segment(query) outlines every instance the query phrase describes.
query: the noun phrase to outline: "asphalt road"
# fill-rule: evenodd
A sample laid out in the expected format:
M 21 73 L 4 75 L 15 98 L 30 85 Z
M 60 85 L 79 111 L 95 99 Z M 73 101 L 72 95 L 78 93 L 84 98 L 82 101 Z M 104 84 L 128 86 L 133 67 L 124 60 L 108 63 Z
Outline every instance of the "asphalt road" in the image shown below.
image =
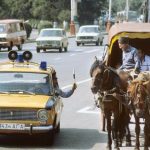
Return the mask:
M 76 74 L 76 82 L 78 83 L 78 87 L 74 94 L 69 98 L 63 99 L 64 107 L 61 119 L 61 130 L 60 134 L 56 135 L 54 144 L 51 148 L 43 144 L 42 137 L 20 136 L 0 136 L 0 150 L 5 150 L 10 149 L 17 150 L 15 149 L 44 150 L 50 149 L 55 150 L 100 150 L 104 150 L 106 146 L 107 136 L 106 132 L 101 132 L 100 110 L 94 107 L 94 99 L 90 89 L 90 85 L 91 81 L 89 73 L 90 67 L 94 60 L 94 57 L 97 56 L 98 58 L 102 56 L 104 48 L 104 46 L 99 46 L 89 45 L 81 46 L 77 47 L 74 38 L 69 38 L 69 47 L 68 52 L 59 53 L 58 51 L 51 51 L 36 53 L 35 48 L 35 43 L 24 44 L 23 50 L 28 50 L 32 51 L 33 55 L 33 61 L 39 62 L 45 60 L 43 61 L 47 61 L 48 65 L 52 65 L 56 69 L 59 82 L 61 88 L 65 90 L 71 87 L 72 83 L 74 82 L 72 73 L 74 67 Z M 0 61 L 7 59 L 8 52 L 4 50 L 0 54 Z M 135 148 L 128 148 L 124 147 L 120 150 L 129 150 Z

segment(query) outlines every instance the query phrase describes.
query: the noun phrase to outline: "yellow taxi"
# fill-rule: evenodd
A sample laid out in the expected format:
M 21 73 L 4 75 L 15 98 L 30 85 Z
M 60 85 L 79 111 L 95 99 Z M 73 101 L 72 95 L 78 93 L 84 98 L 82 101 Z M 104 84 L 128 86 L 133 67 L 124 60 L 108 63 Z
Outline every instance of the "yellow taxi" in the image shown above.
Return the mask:
M 16 51 L 12 51 L 8 54 L 10 61 L 8 62 L 1 62 L 0 65 L 0 134 L 6 134 L 17 133 L 22 134 L 26 133 L 31 135 L 34 134 L 44 134 L 50 145 L 53 144 L 54 138 L 55 133 L 60 131 L 60 118 L 63 106 L 62 99 L 57 95 L 55 93 L 52 80 L 52 74 L 54 70 L 52 67 L 47 67 L 47 63 L 43 61 L 39 64 L 29 61 L 33 57 L 30 51 L 26 51 L 22 54 L 18 55 Z

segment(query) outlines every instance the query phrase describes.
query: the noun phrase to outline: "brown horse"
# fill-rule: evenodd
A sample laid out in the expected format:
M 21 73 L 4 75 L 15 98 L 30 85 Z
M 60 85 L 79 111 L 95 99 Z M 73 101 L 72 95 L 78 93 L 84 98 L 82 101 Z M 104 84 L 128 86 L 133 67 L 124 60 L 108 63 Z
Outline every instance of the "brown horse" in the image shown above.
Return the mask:
M 140 126 L 139 119 L 141 118 L 145 118 L 144 135 L 144 150 L 148 150 L 149 138 L 148 136 L 150 132 L 149 133 L 150 123 L 150 93 L 149 95 L 150 89 L 150 78 L 149 74 L 146 74 L 142 73 L 134 80 L 133 80 L 128 89 L 129 93 L 131 97 L 131 102 L 134 115 L 135 119 L 136 126 L 135 127 L 136 137 L 136 141 L 135 150 L 139 150 L 140 142 L 139 143 Z
M 119 142 L 122 142 L 123 137 L 126 131 L 126 126 L 127 128 L 130 119 L 126 112 L 126 107 L 122 104 L 125 103 L 124 94 L 124 87 L 120 78 L 113 68 L 111 68 L 104 65 L 102 61 L 96 60 L 91 67 L 90 72 L 90 74 L 92 78 L 92 85 L 91 89 L 94 94 L 98 94 L 101 95 L 101 107 L 107 121 L 107 128 L 108 136 L 107 149 L 110 150 L 112 149 L 111 144 L 112 146 L 112 138 L 111 133 L 112 133 L 114 141 L 114 148 L 117 150 L 119 150 Z M 131 144 L 129 128 L 128 130 L 128 134 L 126 140 L 128 141 L 129 145 Z M 119 100 L 115 95 L 115 94 L 119 94 L 120 96 Z M 114 118 L 112 124 L 111 122 L 111 118 L 112 114 Z

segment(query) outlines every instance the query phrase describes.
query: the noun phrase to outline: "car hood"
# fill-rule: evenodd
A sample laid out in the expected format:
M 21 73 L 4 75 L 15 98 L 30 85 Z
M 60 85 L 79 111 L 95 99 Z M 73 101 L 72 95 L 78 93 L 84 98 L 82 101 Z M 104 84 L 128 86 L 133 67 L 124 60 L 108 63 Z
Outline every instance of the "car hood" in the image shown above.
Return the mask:
M 78 33 L 77 36 L 98 36 L 100 34 L 98 33 Z
M 47 101 L 53 97 L 48 96 L 38 95 L 29 95 L 13 94 L 0 94 L 0 108 L 5 107 L 10 108 L 14 107 L 12 108 L 16 107 L 14 108 L 45 108 Z
M 35 40 L 38 41 L 58 41 L 62 40 L 62 37 L 39 37 Z

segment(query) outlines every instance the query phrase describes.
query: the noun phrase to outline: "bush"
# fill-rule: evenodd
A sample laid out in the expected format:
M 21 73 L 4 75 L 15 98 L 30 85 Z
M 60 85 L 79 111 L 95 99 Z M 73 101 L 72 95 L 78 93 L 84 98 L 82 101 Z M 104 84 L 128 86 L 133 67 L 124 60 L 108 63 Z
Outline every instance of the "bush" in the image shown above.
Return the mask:
M 24 24 L 27 35 L 27 38 L 29 38 L 32 31 L 32 28 L 30 24 L 25 22 Z
M 46 28 L 52 28 L 53 26 L 53 24 L 49 21 L 40 21 L 40 23 L 38 25 L 38 31 L 40 32 L 41 29 Z

